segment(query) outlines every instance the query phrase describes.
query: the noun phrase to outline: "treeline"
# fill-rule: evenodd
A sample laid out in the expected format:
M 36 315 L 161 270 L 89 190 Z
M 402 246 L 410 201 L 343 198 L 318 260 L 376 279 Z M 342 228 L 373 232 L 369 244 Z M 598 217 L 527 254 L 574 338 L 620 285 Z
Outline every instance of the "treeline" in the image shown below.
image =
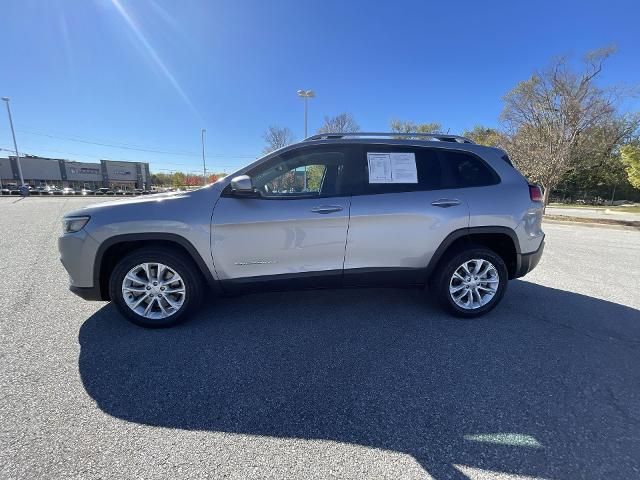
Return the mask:
M 530 78 L 520 82 L 502 98 L 504 103 L 498 128 L 479 125 L 462 134 L 479 144 L 501 148 L 507 151 L 519 170 L 532 181 L 542 186 L 546 204 L 551 199 L 568 201 L 609 202 L 618 199 L 640 201 L 640 113 L 625 111 L 624 106 L 639 90 L 618 85 L 603 85 L 599 83 L 607 60 L 614 52 L 614 48 L 604 48 L 586 54 L 577 68 L 572 66 L 566 58 L 556 59 L 545 68 L 535 71 Z M 391 132 L 405 133 L 449 133 L 446 129 L 438 122 L 424 123 L 393 119 L 389 126 Z M 334 117 L 326 117 L 317 133 L 344 132 L 357 132 L 361 128 L 350 113 L 342 113 Z M 292 143 L 295 139 L 290 129 L 270 125 L 264 136 L 266 145 L 264 151 L 269 152 Z
M 205 183 L 212 183 L 225 176 L 225 173 L 215 173 L 207 175 L 206 182 L 203 182 L 203 175 L 198 175 L 176 171 L 169 173 L 152 173 L 151 176 L 152 185 L 167 188 L 196 187 L 201 186 Z

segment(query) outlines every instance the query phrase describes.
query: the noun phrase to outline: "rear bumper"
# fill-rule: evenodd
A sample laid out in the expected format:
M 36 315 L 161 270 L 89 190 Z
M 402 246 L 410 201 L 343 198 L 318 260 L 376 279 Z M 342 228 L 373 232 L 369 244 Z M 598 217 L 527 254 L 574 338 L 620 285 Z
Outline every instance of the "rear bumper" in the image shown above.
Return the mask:
M 80 287 L 70 285 L 69 290 L 73 293 L 77 295 L 85 300 L 92 301 L 103 301 L 103 299 L 99 288 L 93 287 Z
M 526 254 L 518 254 L 517 270 L 513 278 L 517 278 L 521 277 L 525 275 L 535 268 L 539 262 L 543 253 L 545 243 L 544 238 L 538 249 L 534 252 Z

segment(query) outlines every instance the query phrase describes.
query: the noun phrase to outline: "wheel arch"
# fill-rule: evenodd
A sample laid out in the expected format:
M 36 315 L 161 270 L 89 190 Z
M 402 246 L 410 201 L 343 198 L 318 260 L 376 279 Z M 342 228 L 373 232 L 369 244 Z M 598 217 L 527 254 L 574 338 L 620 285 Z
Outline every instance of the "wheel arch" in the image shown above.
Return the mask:
M 511 228 L 499 226 L 489 226 L 485 227 L 470 227 L 457 230 L 449 234 L 440 245 L 432 257 L 426 270 L 428 280 L 439 267 L 449 256 L 462 250 L 472 245 L 480 245 L 490 249 L 500 256 L 505 262 L 509 275 L 509 279 L 515 278 L 520 268 L 521 260 L 521 252 L 518 237 Z
M 216 291 L 220 288 L 200 254 L 190 241 L 179 235 L 159 232 L 157 233 L 125 234 L 111 237 L 103 242 L 98 249 L 94 260 L 93 275 L 94 286 L 98 287 L 100 300 L 110 300 L 108 284 L 110 276 L 119 258 L 123 255 L 142 248 L 151 246 L 172 248 L 180 252 L 194 262 L 206 283 Z

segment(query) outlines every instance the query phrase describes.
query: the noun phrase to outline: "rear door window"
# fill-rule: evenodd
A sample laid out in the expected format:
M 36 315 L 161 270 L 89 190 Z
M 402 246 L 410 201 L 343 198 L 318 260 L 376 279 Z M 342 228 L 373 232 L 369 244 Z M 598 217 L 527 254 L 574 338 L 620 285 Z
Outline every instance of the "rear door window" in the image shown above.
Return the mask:
M 368 194 L 377 194 L 432 190 L 441 189 L 443 180 L 440 160 L 436 152 L 432 149 L 416 147 L 408 147 L 389 145 L 365 145 L 363 150 L 362 159 L 362 163 L 364 175 L 364 180 L 363 193 Z M 411 158 L 411 153 L 415 159 L 415 165 L 417 173 L 417 182 L 412 180 L 405 183 L 374 183 L 377 181 L 370 177 L 369 159 L 373 158 L 376 154 L 410 154 L 407 158 Z

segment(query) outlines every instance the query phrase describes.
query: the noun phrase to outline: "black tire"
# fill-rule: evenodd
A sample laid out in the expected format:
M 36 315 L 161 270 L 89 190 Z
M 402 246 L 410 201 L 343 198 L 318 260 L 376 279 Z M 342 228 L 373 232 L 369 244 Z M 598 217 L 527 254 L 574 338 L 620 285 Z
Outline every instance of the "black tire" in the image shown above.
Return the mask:
M 474 246 L 458 252 L 452 255 L 444 261 L 433 279 L 432 286 L 439 302 L 447 311 L 458 317 L 467 319 L 479 317 L 485 314 L 495 308 L 501 300 L 506 290 L 508 281 L 508 271 L 504 261 L 501 257 L 491 250 L 480 246 Z M 473 259 L 481 259 L 489 261 L 495 268 L 498 274 L 499 283 L 495 295 L 486 304 L 474 309 L 465 309 L 456 304 L 449 291 L 450 283 L 451 279 L 458 268 L 466 262 Z
M 170 248 L 154 247 L 149 249 L 137 250 L 129 254 L 119 261 L 115 267 L 109 279 L 109 289 L 110 297 L 124 317 L 137 325 L 149 328 L 161 328 L 170 327 L 180 323 L 187 319 L 190 314 L 201 302 L 203 291 L 203 281 L 195 263 L 183 254 Z M 122 289 L 123 280 L 129 271 L 138 265 L 145 263 L 157 263 L 161 263 L 171 268 L 179 275 L 184 283 L 185 294 L 183 303 L 179 310 L 164 318 L 158 319 L 151 319 L 134 312 L 127 304 L 123 296 Z

